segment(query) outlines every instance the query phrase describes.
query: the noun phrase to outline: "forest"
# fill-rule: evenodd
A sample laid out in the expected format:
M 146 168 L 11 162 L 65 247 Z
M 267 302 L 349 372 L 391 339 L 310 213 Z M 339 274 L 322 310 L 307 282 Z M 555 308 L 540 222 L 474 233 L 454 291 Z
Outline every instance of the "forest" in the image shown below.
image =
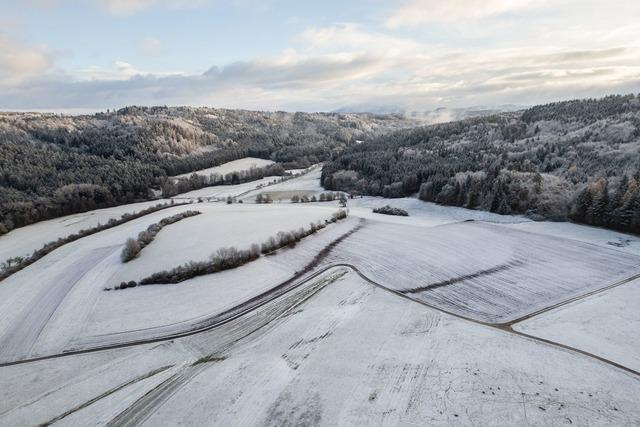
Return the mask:
M 640 234 L 640 95 L 628 95 L 553 103 L 524 110 L 442 124 L 395 131 L 347 148 L 342 152 L 333 155 L 323 168 L 322 183 L 326 189 L 392 198 L 416 195 L 422 200 L 503 214 L 525 214 L 534 219 L 568 220 Z
M 167 195 L 175 194 L 181 187 L 198 188 L 206 183 L 175 183 L 170 177 L 249 156 L 272 159 L 285 168 L 305 167 L 330 158 L 331 154 L 387 131 L 414 125 L 413 121 L 394 115 L 265 112 L 183 107 L 127 107 L 116 111 L 78 116 L 37 113 L 0 113 L 0 235 L 11 230 L 34 222 L 79 212 L 150 199 L 164 190 Z

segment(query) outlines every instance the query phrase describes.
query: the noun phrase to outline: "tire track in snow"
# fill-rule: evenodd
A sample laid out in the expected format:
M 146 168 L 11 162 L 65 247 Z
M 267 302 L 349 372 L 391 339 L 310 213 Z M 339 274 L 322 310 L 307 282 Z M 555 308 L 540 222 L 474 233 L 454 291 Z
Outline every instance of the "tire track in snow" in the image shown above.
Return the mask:
M 173 365 L 168 365 L 151 371 L 126 382 L 110 389 L 103 393 L 71 409 L 40 425 L 43 427 L 56 423 L 64 418 L 89 406 L 96 402 L 117 392 L 124 388 L 146 379 L 150 378 L 173 367 Z
M 136 426 L 140 425 L 155 412 L 155 409 L 160 406 L 176 393 L 191 380 L 208 368 L 207 364 L 199 364 L 201 365 L 189 366 L 182 369 L 167 379 L 151 390 L 114 418 L 106 426 L 113 427 Z
M 463 316 L 409 296 L 401 291 L 387 287 L 371 279 L 359 270 L 357 266 L 347 263 L 332 263 L 296 282 L 298 278 L 309 270 L 300 271 L 290 279 L 274 288 L 222 313 L 215 314 L 207 318 L 194 328 L 177 333 L 149 338 L 77 350 L 24 360 L 0 363 L 0 367 L 99 351 L 152 343 L 165 341 L 197 334 L 208 331 L 226 324 L 254 311 L 299 287 L 308 283 L 318 276 L 334 268 L 345 267 L 352 270 L 367 282 L 390 293 L 462 320 L 471 322 L 547 345 L 581 354 L 592 358 L 640 377 L 640 372 L 613 361 L 577 348 L 523 333 L 512 329 L 510 324 L 490 323 Z M 318 254 L 308 266 L 314 268 L 343 240 L 363 227 L 362 223 L 357 226 L 334 241 Z M 571 299 L 570 301 L 554 304 L 553 308 L 588 297 L 593 294 L 634 280 L 638 276 L 633 276 L 608 286 Z M 529 315 L 531 316 L 547 310 L 543 309 Z
M 78 281 L 100 261 L 113 251 L 114 247 L 104 247 L 92 250 L 71 265 L 63 272 L 55 276 L 50 280 L 41 284 L 41 289 L 23 310 L 21 315 L 15 319 L 9 332 L 0 338 L 0 360 L 14 360 L 28 357 L 43 330 L 61 303 Z

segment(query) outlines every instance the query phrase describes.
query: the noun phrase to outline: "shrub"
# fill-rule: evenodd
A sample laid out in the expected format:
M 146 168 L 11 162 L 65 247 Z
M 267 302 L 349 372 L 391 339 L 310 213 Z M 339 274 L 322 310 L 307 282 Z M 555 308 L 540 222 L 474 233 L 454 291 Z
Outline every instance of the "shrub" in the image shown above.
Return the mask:
M 127 262 L 133 259 L 138 255 L 141 250 L 140 243 L 139 245 L 138 241 L 130 237 L 126 242 L 121 254 L 121 258 L 122 262 Z
M 166 226 L 177 222 L 183 219 L 197 215 L 198 215 L 202 212 L 189 210 L 189 211 L 182 212 L 169 217 L 164 218 L 157 223 L 149 225 L 147 229 L 139 233 L 136 240 L 131 238 L 127 240 L 121 254 L 122 262 L 127 262 L 135 258 L 139 254 L 141 250 L 152 242 L 160 231 Z
M 405 216 L 409 216 L 408 212 L 405 210 L 398 208 L 394 208 L 389 205 L 387 205 L 382 207 L 374 209 L 373 210 L 374 213 L 382 214 L 386 215 Z
M 279 232 L 276 236 L 272 236 L 260 245 L 252 244 L 248 250 L 239 250 L 234 247 L 226 247 L 220 248 L 210 256 L 208 261 L 186 263 L 171 270 L 155 273 L 141 280 L 139 285 L 178 283 L 202 275 L 210 274 L 229 269 L 235 268 L 257 259 L 261 253 L 266 255 L 286 246 L 293 247 L 299 241 L 325 227 L 323 223 L 311 223 L 309 229 L 300 228 L 289 232 Z M 347 217 L 348 212 L 341 209 L 334 213 L 329 221 L 325 219 L 325 223 L 335 222 Z M 120 287 L 116 286 L 115 289 L 124 289 L 121 283 Z

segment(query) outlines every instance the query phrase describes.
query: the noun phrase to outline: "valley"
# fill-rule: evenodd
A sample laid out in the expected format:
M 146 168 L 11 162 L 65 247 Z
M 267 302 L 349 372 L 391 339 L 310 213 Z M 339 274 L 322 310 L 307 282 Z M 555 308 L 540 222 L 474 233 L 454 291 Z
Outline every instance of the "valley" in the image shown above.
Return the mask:
M 340 208 L 340 200 L 291 204 L 292 195 L 320 196 L 320 166 L 291 179 L 262 187 L 262 181 L 203 188 L 196 194 L 177 194 L 174 199 L 193 203 L 166 208 L 64 245 L 0 283 L 0 425 L 44 424 L 83 425 L 87 419 L 109 425 L 205 424 L 214 418 L 217 424 L 267 425 L 300 424 L 554 424 L 633 424 L 640 416 L 635 399 L 640 393 L 640 370 L 633 333 L 640 321 L 633 307 L 640 281 L 640 241 L 636 236 L 569 223 L 560 234 L 554 222 L 533 222 L 528 218 L 432 204 L 414 198 L 388 199 L 366 196 L 346 199 L 347 219 L 332 223 L 298 242 L 238 267 L 173 284 L 154 284 L 114 290 L 112 286 L 192 261 L 206 260 L 216 249 L 233 246 L 242 249 L 278 233 L 324 221 Z M 146 204 L 133 204 L 64 217 L 39 223 L 14 230 L 0 237 L 0 252 L 6 257 L 18 255 L 101 220 L 141 210 Z M 189 209 L 202 213 L 163 228 L 149 246 L 126 265 L 119 258 L 125 242 L 161 219 Z M 374 214 L 371 209 L 389 204 L 408 211 L 409 217 Z M 254 203 L 260 193 L 273 195 L 271 203 Z M 625 246 L 612 245 L 624 238 Z

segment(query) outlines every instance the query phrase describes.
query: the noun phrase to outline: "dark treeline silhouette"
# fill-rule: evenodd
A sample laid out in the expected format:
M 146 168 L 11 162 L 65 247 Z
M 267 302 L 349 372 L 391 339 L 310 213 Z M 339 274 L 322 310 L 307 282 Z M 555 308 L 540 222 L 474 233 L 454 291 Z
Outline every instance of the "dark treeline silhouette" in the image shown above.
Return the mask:
M 412 122 L 400 116 L 344 114 L 264 112 L 182 107 L 127 107 L 114 112 L 80 116 L 33 113 L 0 113 L 0 234 L 31 223 L 64 215 L 148 199 L 160 192 L 173 176 L 211 167 L 248 156 L 275 160 L 287 168 L 306 167 L 324 160 L 358 140 L 366 140 L 385 131 L 410 126 Z
M 557 103 L 534 107 L 522 112 L 508 113 L 394 132 L 348 148 L 325 164 L 322 175 L 324 188 L 393 198 L 417 194 L 422 200 L 506 214 L 527 214 L 532 217 L 575 221 L 640 234 L 640 96 L 629 95 Z

